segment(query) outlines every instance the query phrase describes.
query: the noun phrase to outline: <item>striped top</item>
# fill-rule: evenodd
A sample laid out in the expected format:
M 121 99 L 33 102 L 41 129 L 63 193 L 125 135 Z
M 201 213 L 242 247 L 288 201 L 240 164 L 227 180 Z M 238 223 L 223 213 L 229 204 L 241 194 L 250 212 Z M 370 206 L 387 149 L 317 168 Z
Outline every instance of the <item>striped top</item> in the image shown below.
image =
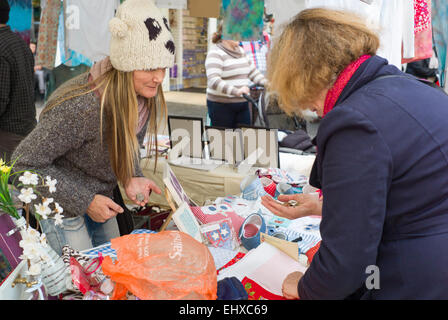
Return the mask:
M 207 89 L 207 99 L 211 101 L 225 103 L 237 103 L 246 101 L 243 97 L 237 96 L 237 90 L 245 86 L 249 86 L 251 80 L 255 84 L 265 85 L 268 82 L 261 72 L 257 70 L 253 63 L 245 54 L 243 49 L 239 47 L 239 52 L 231 51 L 232 55 L 227 50 L 225 51 L 219 44 L 213 46 L 208 53 L 205 63 L 208 84 Z

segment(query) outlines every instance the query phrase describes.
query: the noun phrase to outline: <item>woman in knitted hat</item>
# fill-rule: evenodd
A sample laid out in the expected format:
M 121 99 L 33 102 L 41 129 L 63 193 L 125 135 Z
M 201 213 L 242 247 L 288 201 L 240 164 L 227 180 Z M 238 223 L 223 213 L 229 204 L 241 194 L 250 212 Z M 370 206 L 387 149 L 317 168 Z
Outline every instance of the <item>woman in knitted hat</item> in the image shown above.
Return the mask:
M 321 211 L 322 219 L 320 226 L 321 244 L 305 273 L 295 272 L 286 277 L 283 283 L 283 293 L 286 298 L 315 299 L 340 299 L 351 298 L 374 299 L 448 299 L 447 249 L 448 233 L 448 95 L 404 73 L 376 54 L 380 43 L 377 35 L 358 17 L 350 13 L 325 9 L 309 9 L 300 12 L 284 30 L 270 53 L 268 76 L 272 90 L 277 92 L 284 110 L 293 113 L 306 109 L 314 110 L 323 118 L 316 137 L 317 155 L 310 177 L 310 184 L 322 191 L 323 202 L 319 205 L 318 198 L 298 199 L 297 207 L 286 207 L 265 196 L 262 203 L 277 215 L 294 219 Z M 280 200 L 291 200 L 289 196 Z
M 60 254 L 64 245 L 69 244 L 78 251 L 102 244 L 120 235 L 115 217 L 125 210 L 113 200 L 113 191 L 119 182 L 129 198 L 142 207 L 147 202 L 151 191 L 161 193 L 160 189 L 150 180 L 144 177 L 139 164 L 139 152 L 145 136 L 149 135 L 149 145 L 156 144 L 158 124 L 156 118 L 166 119 L 166 106 L 161 86 L 167 68 L 174 64 L 174 44 L 167 20 L 150 0 L 127 0 L 118 7 L 116 15 L 109 23 L 111 33 L 110 56 L 95 64 L 89 72 L 66 82 L 52 94 L 41 115 L 38 125 L 18 147 L 13 156 L 17 161 L 14 167 L 18 170 L 33 170 L 57 180 L 57 192 L 43 195 L 52 198 L 63 208 L 64 217 L 62 226 L 56 225 L 52 219 L 42 220 L 41 225 L 51 246 Z

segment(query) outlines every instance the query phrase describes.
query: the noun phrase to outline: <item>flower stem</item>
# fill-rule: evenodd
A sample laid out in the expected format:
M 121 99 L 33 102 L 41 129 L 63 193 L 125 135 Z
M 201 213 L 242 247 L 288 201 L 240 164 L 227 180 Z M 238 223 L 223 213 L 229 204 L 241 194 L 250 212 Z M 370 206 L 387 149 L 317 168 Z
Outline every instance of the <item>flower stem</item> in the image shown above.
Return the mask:
M 29 204 L 27 204 L 25 205 L 26 219 L 26 226 L 28 230 L 29 224 Z

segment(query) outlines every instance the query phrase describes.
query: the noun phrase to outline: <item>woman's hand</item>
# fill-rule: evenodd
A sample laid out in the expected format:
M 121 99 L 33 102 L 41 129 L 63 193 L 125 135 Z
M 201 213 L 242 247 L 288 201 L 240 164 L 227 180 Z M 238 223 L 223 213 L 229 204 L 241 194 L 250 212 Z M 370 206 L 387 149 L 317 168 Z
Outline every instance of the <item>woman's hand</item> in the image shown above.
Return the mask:
M 87 209 L 87 213 L 92 220 L 96 222 L 103 223 L 110 219 L 114 217 L 119 213 L 124 212 L 123 208 L 116 203 L 108 197 L 101 195 L 96 194 L 92 201 Z
M 270 196 L 267 195 L 262 197 L 262 204 L 269 210 L 276 215 L 282 217 L 286 218 L 291 220 L 307 216 L 314 215 L 322 215 L 322 202 L 319 198 L 319 194 L 315 193 L 309 194 L 304 194 L 282 195 L 278 196 L 278 200 L 286 203 L 291 200 L 297 201 L 297 204 L 295 207 L 287 206 L 281 204 L 276 201 Z
M 146 178 L 142 177 L 135 177 L 131 179 L 125 187 L 125 191 L 128 198 L 136 204 L 144 207 L 149 200 L 149 197 L 152 191 L 156 192 L 157 194 L 161 194 L 161 191 L 154 182 Z
M 299 299 L 298 288 L 298 284 L 303 275 L 301 272 L 296 271 L 296 272 L 291 273 L 287 276 L 283 282 L 282 287 L 282 292 L 283 296 L 287 299 Z
M 249 87 L 245 86 L 243 87 L 238 89 L 237 92 L 237 96 L 242 96 L 244 94 L 248 95 L 250 92 L 250 91 Z

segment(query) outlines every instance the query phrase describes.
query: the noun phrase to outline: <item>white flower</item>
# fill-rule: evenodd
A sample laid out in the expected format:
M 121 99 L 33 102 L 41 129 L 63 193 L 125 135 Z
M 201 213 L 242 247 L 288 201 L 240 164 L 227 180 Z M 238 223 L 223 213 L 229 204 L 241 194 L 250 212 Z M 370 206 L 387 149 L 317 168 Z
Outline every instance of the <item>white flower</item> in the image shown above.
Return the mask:
M 24 248 L 22 249 L 29 248 L 30 248 L 34 246 L 35 241 L 32 239 L 28 237 L 23 239 L 19 242 L 20 247 Z
M 55 208 L 54 212 L 61 214 L 63 213 L 63 209 L 59 204 L 55 202 Z
M 53 203 L 54 199 L 52 198 L 43 198 L 43 200 L 42 204 L 46 206 L 49 206 L 49 204 Z
M 54 216 L 55 221 L 55 225 L 62 225 L 63 223 L 63 215 L 59 213 L 56 213 Z
M 40 274 L 42 270 L 41 269 L 41 264 L 39 263 L 35 263 L 31 265 L 26 273 L 29 275 L 31 275 L 36 276 Z
M 40 205 L 34 205 L 36 210 L 36 214 L 37 212 L 43 219 L 47 219 L 49 214 L 51 214 L 51 210 L 47 205 L 43 204 L 38 204 Z
M 21 191 L 21 193 L 18 197 L 21 201 L 28 204 L 28 203 L 32 203 L 30 202 L 38 197 L 34 194 L 33 188 L 22 188 Z
M 43 251 L 42 250 L 40 257 L 41 261 L 50 265 L 54 265 L 54 261 L 52 260 L 51 256 Z
M 52 193 L 56 191 L 56 189 L 55 185 L 57 184 L 57 180 L 55 179 L 52 180 L 50 176 L 47 176 L 46 179 L 46 186 L 50 187 L 49 188 L 49 192 Z
M 39 241 L 42 246 L 43 247 L 47 247 L 48 243 L 47 245 L 47 241 L 45 233 L 41 233 L 43 234 L 40 234 Z
M 25 236 L 27 240 L 28 239 L 31 239 L 35 241 L 36 241 L 40 238 L 41 234 L 35 229 L 29 226 L 26 231 L 27 231 Z
M 39 259 L 41 255 L 40 249 L 38 243 L 34 241 L 25 241 L 23 240 L 19 242 L 19 244 L 23 249 L 22 259 L 25 258 L 30 260 Z
M 25 171 L 21 177 L 19 177 L 19 181 L 20 181 L 25 185 L 37 185 L 39 181 L 38 180 L 38 175 L 36 174 L 34 174 L 28 171 Z
M 46 237 L 44 233 L 42 234 L 35 229 L 30 227 L 29 226 L 24 234 L 23 232 L 23 239 L 18 243 L 23 249 L 22 255 L 19 258 L 23 260 L 27 260 L 30 262 L 30 266 L 27 272 L 28 275 L 39 275 L 41 272 L 43 267 L 42 262 L 47 264 L 51 263 L 51 258 L 44 248 L 47 247 Z

